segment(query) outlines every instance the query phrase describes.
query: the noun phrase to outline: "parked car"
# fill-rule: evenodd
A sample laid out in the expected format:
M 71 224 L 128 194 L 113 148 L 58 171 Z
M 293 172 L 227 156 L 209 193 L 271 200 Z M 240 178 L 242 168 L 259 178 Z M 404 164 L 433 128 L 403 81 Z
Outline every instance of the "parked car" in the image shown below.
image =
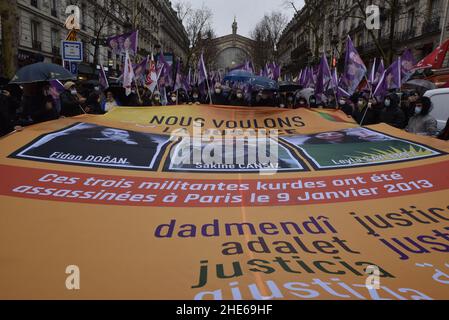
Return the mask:
M 433 105 L 433 109 L 430 114 L 437 119 L 438 123 L 438 130 L 442 131 L 445 127 L 449 117 L 449 88 L 440 89 L 430 90 L 426 92 L 424 96 L 429 97 L 432 101 Z

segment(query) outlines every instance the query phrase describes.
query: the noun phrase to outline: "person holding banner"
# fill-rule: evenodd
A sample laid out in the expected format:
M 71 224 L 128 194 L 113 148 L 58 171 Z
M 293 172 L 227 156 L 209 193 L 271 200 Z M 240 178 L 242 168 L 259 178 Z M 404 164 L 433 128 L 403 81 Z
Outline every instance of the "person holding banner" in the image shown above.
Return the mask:
M 109 112 L 109 111 L 115 107 L 121 106 L 120 105 L 115 98 L 112 92 L 113 91 L 108 91 L 107 90 L 105 99 L 102 101 L 101 106 L 101 110 L 105 113 Z
M 80 115 L 87 112 L 80 106 L 85 103 L 86 99 L 83 97 L 79 96 L 76 88 L 76 84 L 70 81 L 64 84 L 64 92 L 62 92 L 60 96 L 61 102 L 61 116 L 67 117 L 71 117 L 75 116 Z
M 406 131 L 414 134 L 426 136 L 436 136 L 438 131 L 437 126 L 437 121 L 434 117 L 430 115 L 432 108 L 432 103 L 429 97 L 421 97 L 416 103 L 415 110 L 415 114 L 409 121 Z
M 399 129 L 404 129 L 406 125 L 406 118 L 404 113 L 399 106 L 400 102 L 400 99 L 396 93 L 392 93 L 385 99 L 384 104 L 385 108 L 381 112 L 379 118 L 380 122 L 390 125 Z

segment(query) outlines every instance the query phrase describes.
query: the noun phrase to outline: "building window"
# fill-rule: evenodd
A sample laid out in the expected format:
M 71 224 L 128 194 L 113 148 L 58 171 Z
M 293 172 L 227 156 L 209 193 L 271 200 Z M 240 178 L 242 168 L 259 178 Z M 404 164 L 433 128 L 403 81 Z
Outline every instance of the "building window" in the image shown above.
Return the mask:
M 51 32 L 51 39 L 52 51 L 53 55 L 60 55 L 60 38 L 59 31 L 56 29 L 52 29 Z
M 80 22 L 81 26 L 81 30 L 86 30 L 86 20 L 85 16 L 87 13 L 86 7 L 87 8 L 85 3 L 84 2 L 81 6 Z
M 40 23 L 36 21 L 32 20 L 31 21 L 31 34 L 32 44 L 32 48 L 36 50 L 41 51 L 40 32 Z
M 415 9 L 413 8 L 414 9 L 410 9 L 408 12 L 407 24 L 408 30 L 413 30 L 415 25 L 414 26 L 415 16 Z
M 53 17 L 57 17 L 57 0 L 51 0 L 51 14 Z
M 31 6 L 36 7 L 34 8 L 38 8 L 38 0 L 31 0 L 30 2 Z

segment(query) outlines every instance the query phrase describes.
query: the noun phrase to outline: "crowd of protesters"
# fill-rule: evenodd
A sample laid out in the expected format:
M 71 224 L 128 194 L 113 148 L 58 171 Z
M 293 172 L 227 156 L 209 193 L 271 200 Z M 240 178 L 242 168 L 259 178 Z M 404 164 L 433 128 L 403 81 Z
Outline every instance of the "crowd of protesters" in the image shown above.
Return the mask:
M 141 87 L 133 89 L 130 94 L 126 95 L 124 89 L 120 87 L 113 87 L 103 91 L 99 86 L 78 84 L 70 81 L 65 83 L 63 92 L 54 93 L 54 88 L 48 83 L 37 83 L 20 86 L 8 84 L 7 79 L 2 79 L 0 84 L 1 88 L 0 101 L 0 135 L 4 135 L 19 127 L 57 119 L 61 117 L 71 117 L 84 114 L 103 114 L 115 107 L 125 106 L 134 107 L 212 104 L 247 107 L 275 107 L 288 109 L 311 108 L 324 108 L 339 109 L 362 125 L 372 125 L 380 123 L 385 123 L 397 128 L 419 135 L 435 136 L 445 140 L 449 140 L 449 124 L 443 132 L 438 132 L 437 125 L 437 120 L 430 115 L 432 104 L 429 98 L 421 96 L 418 92 L 414 91 L 405 93 L 390 93 L 382 102 L 370 96 L 369 92 L 356 93 L 350 98 L 338 98 L 331 92 L 322 99 L 318 99 L 313 95 L 306 96 L 301 93 L 301 88 L 295 91 L 283 92 L 268 90 L 256 90 L 249 93 L 239 88 L 234 88 L 218 83 L 211 89 L 212 93 L 208 95 L 198 88 L 194 88 L 189 92 L 182 90 L 162 92 L 156 89 L 153 93 L 147 88 Z

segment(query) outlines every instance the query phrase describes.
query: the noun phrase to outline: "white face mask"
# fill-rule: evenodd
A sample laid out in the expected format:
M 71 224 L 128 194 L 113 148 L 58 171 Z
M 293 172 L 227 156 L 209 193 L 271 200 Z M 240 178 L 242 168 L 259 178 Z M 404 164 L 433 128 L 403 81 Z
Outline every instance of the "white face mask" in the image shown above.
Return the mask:
M 160 101 L 160 97 L 159 96 L 155 96 L 154 99 L 156 101 Z
M 240 93 L 238 95 L 237 93 L 237 98 L 240 99 L 244 96 Z
M 77 95 L 77 90 L 75 89 L 73 89 L 70 91 L 72 95 Z
M 218 94 L 222 93 L 221 92 L 221 89 L 215 89 L 215 93 Z
M 391 105 L 391 101 L 389 100 L 385 100 L 384 103 L 385 106 L 388 107 Z
M 363 107 L 364 106 L 364 102 L 362 101 L 358 101 L 358 105 L 359 107 Z
M 415 110 L 415 114 L 417 115 L 421 114 L 422 110 L 422 107 L 416 107 Z
M 173 97 L 171 98 L 172 102 L 176 102 L 177 98 L 175 97 Z
M 198 99 L 198 95 L 195 95 L 194 93 L 193 97 L 194 99 Z
M 341 100 L 338 102 L 342 105 L 346 104 L 345 103 L 345 100 Z

